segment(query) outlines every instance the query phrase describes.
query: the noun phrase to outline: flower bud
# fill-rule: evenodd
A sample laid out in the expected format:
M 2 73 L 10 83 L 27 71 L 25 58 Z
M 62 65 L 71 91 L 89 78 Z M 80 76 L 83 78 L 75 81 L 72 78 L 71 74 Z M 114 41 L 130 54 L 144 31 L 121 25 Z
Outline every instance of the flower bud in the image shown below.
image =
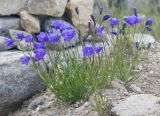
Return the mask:
M 138 13 L 136 8 L 134 6 L 133 11 L 134 16 L 138 16 Z
M 100 16 L 103 12 L 103 7 L 100 7 L 99 10 L 99 11 Z

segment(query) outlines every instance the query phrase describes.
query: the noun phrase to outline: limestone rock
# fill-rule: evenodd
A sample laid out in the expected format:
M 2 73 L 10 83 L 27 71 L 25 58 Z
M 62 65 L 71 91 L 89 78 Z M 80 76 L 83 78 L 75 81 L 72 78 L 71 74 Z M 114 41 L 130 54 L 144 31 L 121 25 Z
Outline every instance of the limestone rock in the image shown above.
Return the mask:
M 140 94 L 138 95 L 134 95 L 129 97 L 125 100 L 115 106 L 111 111 L 112 111 L 112 115 L 115 116 L 159 116 L 160 114 L 160 98 L 157 97 L 149 94 Z
M 20 12 L 21 22 L 21 27 L 25 30 L 30 33 L 39 33 L 40 31 L 40 22 L 38 18 L 29 14 L 29 13 L 25 11 L 21 11 L 23 12 Z
M 125 87 L 125 83 L 118 79 L 116 79 L 112 81 L 111 84 L 112 87 L 118 90 L 122 93 L 126 94 L 127 96 L 129 94 L 126 88 Z
M 67 0 L 29 0 L 28 5 L 29 14 L 30 13 L 36 15 L 48 15 L 50 16 L 61 17 L 64 13 L 67 2 Z
M 141 88 L 134 84 L 131 84 L 129 88 L 131 91 L 141 94 L 139 93 L 143 93 L 141 89 Z
M 29 104 L 28 109 L 34 110 L 35 109 L 39 106 L 37 105 L 42 105 L 45 101 L 45 97 L 44 96 L 41 96 L 37 97 Z
M 74 113 L 73 111 L 73 116 L 98 116 L 98 113 L 94 111 L 89 110 L 87 109 L 91 109 L 90 104 L 87 102 L 86 102 L 80 107 L 75 109 Z
M 20 29 L 20 18 L 18 17 L 11 16 L 7 17 L 0 17 L 0 35 L 3 36 L 8 36 L 9 34 L 9 29 Z
M 0 92 L 0 108 L 1 116 L 3 116 L 7 114 L 8 112 L 13 110 L 17 108 L 17 106 L 23 102 L 25 100 L 30 97 L 37 92 L 42 90 L 44 89 L 44 85 L 43 83 L 32 69 L 30 66 L 22 65 L 19 60 L 19 57 L 22 56 L 22 53 L 17 51 L 9 51 L 7 52 L 0 52 Z
M 82 36 L 85 36 L 87 31 L 88 31 L 88 23 L 90 20 L 90 15 L 93 14 L 93 10 L 94 0 L 70 0 L 69 4 L 68 2 L 66 9 L 67 7 L 67 12 L 73 24 L 76 28 L 80 30 Z M 77 15 L 75 9 L 77 6 L 79 10 L 79 15 Z
M 0 11 L 0 15 L 7 15 L 18 14 L 21 10 L 25 9 L 26 6 L 28 2 L 28 0 L 0 0 L 0 6 L 1 4 Z

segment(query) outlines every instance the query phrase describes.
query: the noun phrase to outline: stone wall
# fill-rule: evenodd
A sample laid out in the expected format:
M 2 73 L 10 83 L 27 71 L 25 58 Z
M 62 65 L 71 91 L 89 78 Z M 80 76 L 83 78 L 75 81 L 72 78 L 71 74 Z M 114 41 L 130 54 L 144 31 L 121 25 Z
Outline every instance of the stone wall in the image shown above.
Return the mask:
M 0 36 L 8 37 L 12 37 L 13 36 L 9 34 L 9 30 L 12 29 L 16 30 L 20 30 L 28 32 L 32 34 L 36 34 L 43 30 L 41 28 L 45 27 L 44 20 L 46 20 L 49 18 L 58 19 L 65 19 L 74 26 L 80 31 L 82 35 L 86 35 L 88 21 L 90 20 L 90 16 L 93 12 L 93 10 L 94 0 L 69 0 L 71 1 L 65 0 L 0 0 L 0 6 L 1 4 L 0 11 Z M 76 13 L 74 8 L 78 7 L 80 12 L 79 13 L 79 17 Z

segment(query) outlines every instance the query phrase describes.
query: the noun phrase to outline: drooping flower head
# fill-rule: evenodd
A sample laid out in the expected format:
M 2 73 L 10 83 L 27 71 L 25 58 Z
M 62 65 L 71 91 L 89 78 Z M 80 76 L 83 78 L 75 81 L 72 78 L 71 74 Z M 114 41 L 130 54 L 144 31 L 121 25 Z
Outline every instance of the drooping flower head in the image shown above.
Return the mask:
M 94 46 L 90 44 L 87 44 L 84 48 L 83 46 L 82 52 L 83 50 L 83 56 L 86 57 L 92 57 L 94 54 Z
M 22 64 L 28 65 L 30 58 L 30 57 L 25 55 L 25 56 L 20 57 L 20 60 Z
M 45 49 L 45 46 L 43 44 L 36 42 L 34 42 L 34 49 L 36 50 L 41 49 Z
M 25 37 L 25 42 L 29 43 L 27 42 L 33 42 L 33 36 L 32 35 L 28 35 L 26 36 Z
M 69 41 L 75 37 L 75 30 L 71 29 L 69 30 L 65 30 L 62 32 L 62 36 L 64 39 L 64 41 Z
M 24 37 L 23 33 L 19 32 L 16 34 L 16 38 L 20 40 L 22 40 Z
M 154 20 L 152 18 L 148 18 L 146 21 L 146 26 L 152 26 L 154 24 Z
M 104 30 L 104 26 L 98 26 L 100 27 L 96 27 L 97 36 L 98 35 L 102 35 Z
M 4 38 L 4 42 L 6 46 L 11 46 L 15 43 L 14 42 L 12 39 L 8 38 Z
M 119 24 L 119 20 L 115 18 L 110 18 L 109 20 L 111 28 L 112 27 L 113 27 Z
M 151 32 L 152 30 L 151 26 L 154 24 L 154 20 L 152 18 L 148 18 L 146 21 L 146 23 L 145 28 L 149 31 Z
M 110 18 L 110 14 L 106 14 L 103 18 L 103 21 L 105 21 L 109 19 Z
M 146 27 L 146 28 L 150 33 L 152 30 L 152 28 L 150 27 Z
M 33 57 L 35 61 L 38 61 L 42 59 L 46 54 L 46 53 L 45 49 L 37 49 L 39 50 L 34 50 L 34 56 Z
M 109 28 L 108 31 L 110 35 L 111 33 L 112 37 L 113 35 L 117 35 L 117 32 L 112 29 Z
M 60 38 L 60 36 L 56 34 L 49 34 L 50 39 L 48 40 L 53 43 L 54 42 L 58 42 Z
M 96 46 L 95 48 L 95 52 L 98 53 L 100 53 L 103 49 L 103 47 L 101 46 Z
M 48 40 L 48 35 L 46 33 L 42 32 L 39 32 L 41 33 L 37 35 L 38 40 L 41 42 L 47 42 Z

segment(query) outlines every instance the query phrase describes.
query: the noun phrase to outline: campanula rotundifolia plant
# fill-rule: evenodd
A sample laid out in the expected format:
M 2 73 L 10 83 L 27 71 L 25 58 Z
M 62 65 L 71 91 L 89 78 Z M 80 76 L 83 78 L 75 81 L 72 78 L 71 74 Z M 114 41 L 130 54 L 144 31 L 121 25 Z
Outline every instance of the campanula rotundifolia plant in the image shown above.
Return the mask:
M 81 99 L 87 99 L 89 95 L 96 91 L 97 89 L 107 87 L 109 86 L 111 81 L 116 78 L 123 80 L 125 82 L 127 82 L 128 75 L 130 74 L 139 57 L 139 49 L 135 50 L 133 49 L 139 47 L 139 43 L 133 43 L 134 34 L 135 34 L 134 30 L 137 25 L 143 25 L 143 27 L 140 31 L 140 33 L 144 34 L 144 28 L 148 32 L 152 31 L 152 26 L 154 22 L 152 18 L 148 18 L 144 24 L 144 26 L 142 22 L 146 19 L 144 19 L 139 16 L 136 8 L 133 9 L 133 15 L 129 16 L 124 16 L 122 21 L 116 17 L 112 17 L 112 14 L 108 13 L 103 13 L 105 12 L 102 6 L 99 5 L 98 14 L 91 14 L 91 19 L 88 24 L 89 29 L 91 38 L 93 38 L 91 42 L 80 41 L 81 48 L 77 47 L 72 48 L 71 47 L 72 51 L 63 49 L 63 47 L 61 51 L 57 51 L 49 48 L 48 43 L 55 43 L 63 41 L 67 44 L 68 43 L 75 38 L 77 32 L 75 30 L 72 26 L 66 25 L 61 21 L 57 20 L 51 23 L 49 32 L 40 32 L 37 36 L 37 42 L 31 34 L 24 37 L 23 33 L 17 33 L 16 39 L 18 40 L 14 41 L 8 38 L 5 38 L 5 44 L 8 46 L 12 46 L 16 42 L 25 41 L 29 46 L 29 44 L 33 45 L 33 51 L 23 51 L 23 55 L 19 60 L 25 65 L 31 65 L 35 71 L 44 82 L 47 88 L 51 91 L 60 99 L 64 101 L 70 101 L 72 102 Z M 101 45 L 95 41 L 103 36 L 104 39 L 101 39 Z M 76 6 L 75 10 L 78 16 L 81 11 Z

